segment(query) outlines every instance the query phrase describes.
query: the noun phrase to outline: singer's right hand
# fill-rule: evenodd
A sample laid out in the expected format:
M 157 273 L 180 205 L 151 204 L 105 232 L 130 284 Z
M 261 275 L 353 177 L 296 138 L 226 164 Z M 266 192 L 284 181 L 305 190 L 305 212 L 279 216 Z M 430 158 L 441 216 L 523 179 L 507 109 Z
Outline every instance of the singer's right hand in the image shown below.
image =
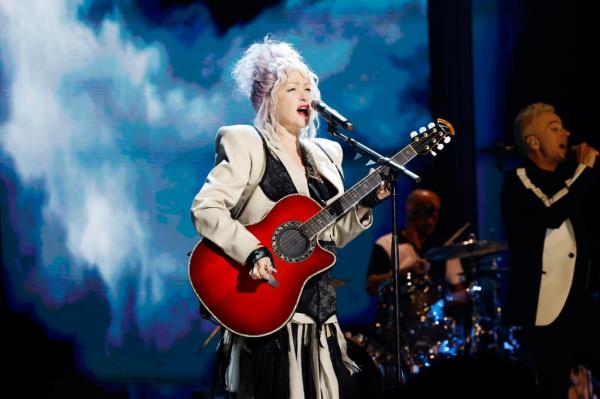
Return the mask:
M 596 159 L 596 157 L 599 156 L 599 152 L 594 148 L 590 146 L 585 143 L 581 143 L 581 144 L 575 147 L 575 157 L 578 163 L 584 164 L 593 169 Z
M 268 280 L 272 274 L 275 270 L 268 257 L 263 257 L 257 261 L 252 269 L 249 274 L 250 274 L 251 278 L 255 280 L 260 279 Z

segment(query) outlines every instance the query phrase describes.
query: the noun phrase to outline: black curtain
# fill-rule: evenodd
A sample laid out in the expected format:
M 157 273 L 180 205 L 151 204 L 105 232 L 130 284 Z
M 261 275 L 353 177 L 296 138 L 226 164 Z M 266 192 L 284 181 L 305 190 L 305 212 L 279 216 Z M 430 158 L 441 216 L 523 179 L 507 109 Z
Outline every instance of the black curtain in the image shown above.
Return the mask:
M 505 107 L 505 129 L 507 142 L 511 140 L 510 133 L 512 121 L 519 109 L 530 103 L 540 101 L 554 104 L 566 127 L 572 132 L 572 142 L 579 142 L 584 140 L 598 148 L 600 143 L 595 120 L 597 116 L 598 100 L 597 96 L 600 76 L 596 62 L 592 61 L 598 51 L 598 15 L 593 9 L 594 2 L 579 2 L 552 0 L 530 0 L 521 4 L 520 29 L 513 57 L 514 61 L 508 72 L 508 82 L 507 103 Z
M 430 84 L 430 104 L 433 118 L 445 118 L 455 127 L 456 134 L 452 141 L 421 173 L 424 186 L 437 191 L 442 200 L 442 208 L 438 234 L 443 241 L 467 221 L 471 223 L 470 231 L 477 232 L 477 215 L 475 181 L 475 156 L 472 65 L 471 30 L 471 2 L 467 0 L 450 0 L 446 1 L 430 1 L 428 5 L 430 60 L 431 79 Z

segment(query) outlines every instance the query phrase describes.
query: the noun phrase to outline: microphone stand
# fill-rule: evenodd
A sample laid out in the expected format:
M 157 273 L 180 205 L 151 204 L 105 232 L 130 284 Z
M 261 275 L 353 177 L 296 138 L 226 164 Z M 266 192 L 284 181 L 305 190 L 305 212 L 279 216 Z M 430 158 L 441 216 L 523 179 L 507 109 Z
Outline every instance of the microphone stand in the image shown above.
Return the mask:
M 387 166 L 392 170 L 394 170 L 411 178 L 417 183 L 421 181 L 420 177 L 405 167 L 397 163 L 389 158 L 382 155 L 354 139 L 347 136 L 340 132 L 334 124 L 328 121 L 328 132 L 332 135 L 340 138 L 348 144 L 354 147 L 357 151 L 366 156 L 375 162 L 380 165 Z
M 399 272 L 398 234 L 397 211 L 397 194 L 396 185 L 399 175 L 403 174 L 411 178 L 417 183 L 421 181 L 420 177 L 403 166 L 398 164 L 389 158 L 385 157 L 354 139 L 347 136 L 340 132 L 334 124 L 328 121 L 328 132 L 334 136 L 340 138 L 352 146 L 359 152 L 365 155 L 375 162 L 380 165 L 389 167 L 387 175 L 381 175 L 388 183 L 390 188 L 392 201 L 392 246 L 391 250 L 392 258 L 394 305 L 394 320 L 395 342 L 394 340 L 395 353 L 396 373 L 394 377 L 397 387 L 406 384 L 406 376 L 403 371 L 401 365 L 400 321 L 399 300 L 400 277 Z

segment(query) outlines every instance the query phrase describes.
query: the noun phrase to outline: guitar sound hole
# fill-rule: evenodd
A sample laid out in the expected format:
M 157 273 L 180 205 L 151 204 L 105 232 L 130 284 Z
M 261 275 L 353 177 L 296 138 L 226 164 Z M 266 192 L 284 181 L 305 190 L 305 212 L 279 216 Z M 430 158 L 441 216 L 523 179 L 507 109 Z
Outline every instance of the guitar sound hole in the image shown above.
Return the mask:
M 272 246 L 278 257 L 288 262 L 298 262 L 303 260 L 310 256 L 314 250 L 314 240 L 311 240 L 299 230 L 300 222 L 288 222 L 278 227 L 273 235 Z

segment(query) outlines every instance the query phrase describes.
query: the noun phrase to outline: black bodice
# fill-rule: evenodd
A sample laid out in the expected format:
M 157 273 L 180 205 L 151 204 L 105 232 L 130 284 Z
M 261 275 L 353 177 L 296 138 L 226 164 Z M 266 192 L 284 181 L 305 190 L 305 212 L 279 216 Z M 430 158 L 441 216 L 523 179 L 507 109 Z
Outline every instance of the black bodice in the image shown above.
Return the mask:
M 296 311 L 306 314 L 315 320 L 320 327 L 329 317 L 336 313 L 336 294 L 330 269 L 312 277 L 306 284 L 301 295 Z M 289 174 L 282 162 L 276 158 L 269 148 L 264 137 L 259 133 L 262 140 L 266 158 L 264 172 L 259 185 L 262 190 L 271 201 L 276 202 L 288 195 L 298 193 Z M 302 146 L 302 159 L 309 174 L 307 181 L 311 197 L 322 205 L 337 193 L 336 188 L 328 181 L 319 177 L 316 173 L 316 168 L 308 150 Z M 320 243 L 329 250 L 335 252 L 335 245 L 331 242 Z

